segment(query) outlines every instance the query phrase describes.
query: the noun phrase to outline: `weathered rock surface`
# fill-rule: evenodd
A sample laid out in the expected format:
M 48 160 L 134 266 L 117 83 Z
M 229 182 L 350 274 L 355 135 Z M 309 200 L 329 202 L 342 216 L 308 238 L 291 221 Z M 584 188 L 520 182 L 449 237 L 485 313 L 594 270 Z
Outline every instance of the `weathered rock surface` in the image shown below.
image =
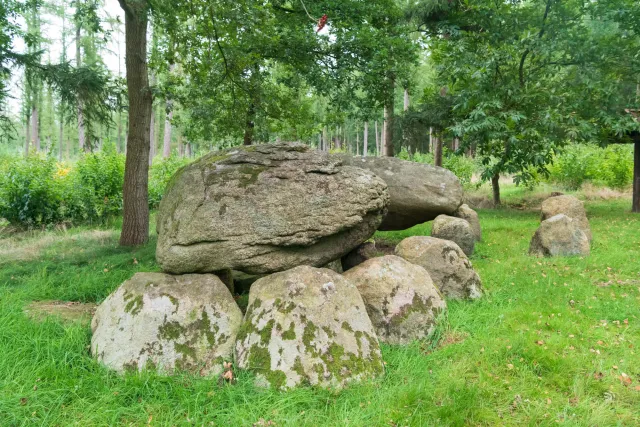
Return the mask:
M 563 214 L 560 214 L 543 221 L 531 240 L 529 254 L 534 256 L 543 257 L 566 256 L 585 256 L 590 254 L 590 246 L 588 237 L 581 229 L 578 222 Z
M 482 234 L 481 227 L 478 214 L 466 204 L 462 204 L 456 211 L 452 216 L 466 220 L 470 224 L 477 241 L 482 241 Z
M 258 384 L 262 386 L 284 389 L 306 384 L 324 387 L 341 387 L 350 382 L 376 377 L 384 372 L 377 336 L 366 311 L 365 305 L 355 285 L 332 270 L 301 266 L 288 271 L 277 273 L 263 278 L 254 283 L 250 291 L 249 304 L 235 347 L 236 364 L 239 368 L 252 370 L 256 373 Z
M 475 246 L 476 237 L 469 222 L 463 219 L 445 215 L 440 215 L 433 221 L 431 236 L 436 238 L 453 241 L 458 245 L 467 256 L 472 256 Z
M 384 180 L 388 186 L 391 199 L 387 214 L 379 228 L 381 230 L 403 230 L 431 220 L 442 214 L 453 214 L 462 203 L 463 191 L 460 181 L 453 173 L 446 169 L 430 165 L 407 161 L 390 157 L 355 157 L 340 155 L 345 163 L 369 170 Z
M 542 203 L 541 212 L 541 221 L 544 221 L 553 217 L 559 214 L 563 214 L 574 220 L 579 228 L 584 232 L 590 242 L 592 239 L 592 235 L 583 202 L 571 195 L 559 195 L 547 199 Z
M 384 257 L 372 258 L 344 273 L 344 277 L 356 285 L 365 303 L 367 311 L 380 341 L 392 344 L 405 344 L 428 337 L 433 333 L 439 315 L 446 310 L 446 303 L 440 292 L 433 283 L 426 270 L 397 256 L 389 255 Z
M 157 228 L 158 232 L 157 259 L 164 271 L 172 273 L 212 272 L 229 268 L 252 274 L 262 274 L 281 271 L 300 265 L 322 266 L 341 257 L 371 237 L 383 219 L 389 199 L 387 187 L 383 180 L 366 170 L 342 164 L 340 159 L 299 144 L 273 144 L 260 146 L 242 147 L 209 154 L 182 169 L 172 179 L 159 208 Z
M 225 285 L 214 274 L 174 276 L 160 273 L 137 273 L 122 285 L 99 306 L 92 322 L 93 336 L 91 342 L 91 353 L 106 366 L 120 372 L 128 369 L 141 370 L 145 368 L 155 368 L 162 373 L 169 374 L 176 369 L 186 370 L 208 376 L 220 373 L 223 367 L 222 362 L 231 360 L 236 335 L 242 320 L 242 313 Z
M 343 271 L 347 271 L 352 268 L 374 257 L 378 256 L 378 254 L 375 242 L 370 241 L 363 243 L 343 257 L 341 261 Z
M 467 257 L 457 244 L 451 241 L 425 236 L 415 236 L 405 239 L 397 245 L 396 250 L 397 255 L 412 263 L 423 267 L 429 274 L 433 282 L 448 299 L 474 299 L 482 296 L 483 290 L 480 278 Z

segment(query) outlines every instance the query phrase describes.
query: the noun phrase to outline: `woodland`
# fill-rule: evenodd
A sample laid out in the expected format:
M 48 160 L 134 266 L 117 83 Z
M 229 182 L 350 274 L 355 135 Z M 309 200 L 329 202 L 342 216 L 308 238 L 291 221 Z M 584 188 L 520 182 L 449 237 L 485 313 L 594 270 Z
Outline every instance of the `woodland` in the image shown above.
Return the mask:
M 640 214 L 640 3 L 636 0 L 191 0 L 0 0 L 0 353 L 0 425 L 393 425 L 636 425 L 640 424 L 639 288 Z M 403 347 L 381 343 L 385 376 L 340 390 L 304 387 L 288 392 L 255 388 L 251 371 L 238 371 L 233 384 L 220 384 L 183 371 L 167 378 L 152 370 L 118 375 L 97 363 L 88 350 L 92 334 L 87 322 L 43 316 L 35 321 L 24 308 L 36 300 L 98 305 L 134 273 L 162 270 L 155 257 L 161 202 L 179 173 L 215 151 L 286 143 L 301 144 L 329 155 L 396 159 L 449 169 L 464 189 L 463 201 L 478 212 L 485 236 L 469 257 L 483 281 L 486 295 L 471 302 L 452 301 L 431 337 Z M 582 199 L 594 233 L 590 256 L 536 259 L 527 254 L 529 240 L 539 224 L 541 202 L 561 192 Z M 407 230 L 376 231 L 372 239 L 389 248 L 412 236 L 429 236 L 433 225 L 425 222 Z M 231 292 L 244 312 L 249 292 Z

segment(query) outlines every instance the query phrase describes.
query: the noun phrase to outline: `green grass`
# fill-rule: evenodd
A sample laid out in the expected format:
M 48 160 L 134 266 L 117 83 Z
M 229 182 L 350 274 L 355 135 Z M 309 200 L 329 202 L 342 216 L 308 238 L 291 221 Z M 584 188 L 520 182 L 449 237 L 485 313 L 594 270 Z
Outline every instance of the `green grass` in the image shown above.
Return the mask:
M 335 392 L 305 388 L 285 393 L 254 389 L 251 374 L 240 372 L 237 385 L 219 387 L 216 381 L 182 375 L 167 379 L 148 373 L 117 376 L 98 365 L 89 355 L 90 331 L 88 325 L 69 325 L 52 318 L 39 324 L 24 316 L 22 307 L 34 300 L 54 299 L 99 302 L 136 271 L 158 271 L 154 258 L 154 242 L 134 250 L 117 247 L 117 223 L 100 230 L 82 228 L 64 232 L 47 232 L 0 239 L 0 425 L 147 425 L 161 426 L 202 425 L 240 426 L 272 421 L 278 426 L 531 425 L 640 425 L 640 309 L 640 217 L 628 212 L 629 200 L 587 203 L 594 237 L 591 257 L 537 260 L 527 256 L 528 243 L 540 220 L 534 210 L 480 210 L 484 238 L 472 259 L 483 280 L 488 295 L 476 302 L 453 302 L 433 341 L 402 347 L 383 347 L 387 375 L 378 381 Z M 429 234 L 429 224 L 405 232 L 381 233 L 376 238 L 396 242 L 412 234 Z M 619 377 L 624 372 L 634 381 L 626 387 Z

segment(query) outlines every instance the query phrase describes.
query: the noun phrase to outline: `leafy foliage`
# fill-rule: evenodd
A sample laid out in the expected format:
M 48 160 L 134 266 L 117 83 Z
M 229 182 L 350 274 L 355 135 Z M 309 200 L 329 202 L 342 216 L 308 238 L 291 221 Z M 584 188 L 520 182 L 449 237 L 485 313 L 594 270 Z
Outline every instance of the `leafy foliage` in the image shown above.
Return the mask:
M 175 156 L 170 157 L 170 158 L 154 163 L 150 170 L 149 183 L 149 205 L 152 209 L 158 207 L 163 196 L 167 185 L 175 173 L 184 166 L 189 163 L 189 159 L 182 158 Z
M 585 182 L 590 182 L 596 185 L 619 189 L 627 188 L 632 184 L 633 172 L 633 147 L 629 145 L 613 145 L 603 148 L 591 145 L 583 145 L 578 144 L 569 146 L 555 158 L 554 163 L 550 168 L 550 180 L 572 190 L 578 190 Z

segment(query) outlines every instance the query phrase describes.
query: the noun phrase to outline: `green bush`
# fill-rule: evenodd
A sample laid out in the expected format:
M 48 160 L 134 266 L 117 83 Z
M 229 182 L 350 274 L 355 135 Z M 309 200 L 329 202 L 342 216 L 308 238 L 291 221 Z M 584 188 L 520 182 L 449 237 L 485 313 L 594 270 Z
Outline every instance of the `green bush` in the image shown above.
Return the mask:
M 77 162 L 69 175 L 65 185 L 63 196 L 63 212 L 65 217 L 75 221 L 86 221 L 103 220 L 122 211 L 122 191 L 124 179 L 125 156 L 117 153 L 113 145 L 105 145 L 102 152 L 83 155 Z
M 3 170 L 0 176 L 0 216 L 14 225 L 33 227 L 41 226 L 57 222 L 62 219 L 61 201 L 64 176 L 60 174 L 54 160 L 40 155 L 32 155 L 27 158 L 3 162 Z
M 151 168 L 149 179 L 149 204 L 150 208 L 154 209 L 158 207 L 163 196 L 167 185 L 172 176 L 181 168 L 190 162 L 190 159 L 186 158 L 181 158 L 177 156 L 172 156 L 170 158 L 155 162 Z
M 466 186 L 471 184 L 473 174 L 478 169 L 473 159 L 466 156 L 457 155 L 445 147 L 443 149 L 443 167 L 454 173 L 460 180 L 462 184 Z M 434 164 L 434 159 L 433 154 L 429 153 L 424 154 L 416 152 L 410 155 L 404 146 L 398 156 L 398 158 L 405 160 L 413 161 L 419 163 Z
M 625 188 L 632 184 L 633 170 L 633 147 L 629 145 L 613 145 L 603 148 L 593 145 L 585 145 L 576 144 L 567 146 L 563 152 L 556 156 L 553 164 L 549 169 L 550 173 L 549 180 L 572 190 L 578 190 L 585 182 L 590 182 L 595 185 L 619 189 Z

